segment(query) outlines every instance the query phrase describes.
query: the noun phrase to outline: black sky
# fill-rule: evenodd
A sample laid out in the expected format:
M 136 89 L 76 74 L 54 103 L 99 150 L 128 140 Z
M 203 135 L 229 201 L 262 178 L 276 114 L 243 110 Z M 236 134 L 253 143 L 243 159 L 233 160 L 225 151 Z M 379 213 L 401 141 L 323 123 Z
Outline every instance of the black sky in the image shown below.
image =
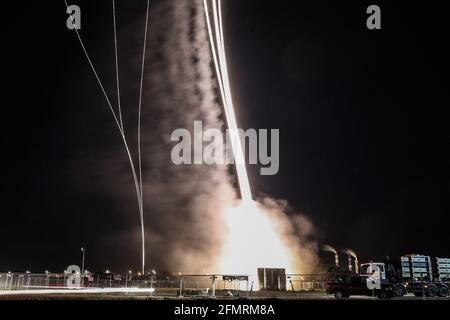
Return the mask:
M 448 236 L 450 192 L 449 74 L 448 24 L 442 2 L 380 1 L 306 1 L 226 0 L 224 5 L 226 41 L 230 60 L 230 70 L 240 124 L 244 128 L 279 128 L 281 136 L 281 171 L 276 177 L 260 177 L 256 168 L 250 168 L 253 189 L 258 193 L 288 200 L 294 210 L 305 213 L 316 224 L 319 240 L 340 247 L 350 247 L 360 254 L 362 260 L 415 252 L 450 257 Z M 2 101 L 2 198 L 0 210 L 0 270 L 60 270 L 79 259 L 79 248 L 83 245 L 90 249 L 91 268 L 128 268 L 122 258 L 127 252 L 112 252 L 105 261 L 102 255 L 108 237 L 139 222 L 115 214 L 108 191 L 95 184 L 96 172 L 82 161 L 90 151 L 120 143 L 104 101 L 73 34 L 66 29 L 65 6 L 63 0 L 5 6 L 1 19 L 2 47 L 1 53 Z M 112 23 L 109 0 L 73 2 L 81 5 L 83 12 L 83 34 L 109 90 L 114 90 L 112 44 Z M 145 1 L 137 0 L 131 3 L 117 0 L 120 25 L 128 25 L 145 11 Z M 369 31 L 365 26 L 367 6 L 374 3 L 382 7 L 382 31 Z M 139 265 L 136 257 L 129 264 Z

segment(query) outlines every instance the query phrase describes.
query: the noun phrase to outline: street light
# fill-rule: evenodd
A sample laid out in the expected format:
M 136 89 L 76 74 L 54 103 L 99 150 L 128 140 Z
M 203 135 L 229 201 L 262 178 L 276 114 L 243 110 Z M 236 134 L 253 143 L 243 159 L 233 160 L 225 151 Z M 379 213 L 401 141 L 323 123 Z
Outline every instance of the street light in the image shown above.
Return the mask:
M 85 256 L 86 250 L 83 246 L 81 249 L 82 255 L 82 260 L 81 277 L 81 286 L 84 287 L 84 279 L 85 269 L 84 271 L 85 265 Z
M 49 271 L 47 270 L 45 271 L 46 277 L 46 285 L 48 288 L 49 284 Z
M 128 277 L 130 277 L 130 282 L 132 278 L 132 272 L 130 269 L 126 275 L 126 281 L 125 286 L 128 287 Z
M 27 285 L 25 286 L 29 287 L 30 285 L 30 276 L 31 272 L 27 270 L 26 272 L 27 278 Z
M 150 280 L 151 285 L 151 289 L 153 289 L 153 283 L 156 279 L 156 271 L 153 269 L 151 272 L 153 276 L 151 278 L 151 282 Z
M 109 274 L 109 282 L 111 288 L 112 286 L 112 275 L 111 271 L 107 269 L 105 272 L 108 276 Z
M 82 264 L 81 273 L 84 274 L 85 258 L 86 249 L 83 247 L 81 248 L 82 256 Z
M 7 290 L 8 285 L 8 281 L 11 288 L 12 282 L 12 278 L 10 282 L 9 279 L 9 278 L 13 277 L 12 276 L 11 270 L 10 272 L 9 270 L 6 276 L 5 282 L 5 286 L 4 290 Z

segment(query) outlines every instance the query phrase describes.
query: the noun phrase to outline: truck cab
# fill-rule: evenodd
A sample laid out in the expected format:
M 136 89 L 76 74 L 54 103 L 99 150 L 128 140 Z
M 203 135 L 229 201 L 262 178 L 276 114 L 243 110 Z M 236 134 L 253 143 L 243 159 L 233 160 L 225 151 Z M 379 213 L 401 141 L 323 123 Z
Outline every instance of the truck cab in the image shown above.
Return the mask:
M 384 263 L 369 263 L 365 264 L 362 264 L 360 270 L 360 275 L 351 277 L 347 282 L 332 282 L 327 284 L 327 292 L 335 295 L 336 298 L 348 298 L 352 295 L 377 296 L 382 299 L 391 298 L 397 295 L 397 285 L 390 282 L 386 276 L 386 268 Z M 404 290 L 403 286 L 400 288 Z
M 386 268 L 384 263 L 380 263 L 376 262 L 378 263 L 370 263 L 362 264 L 360 268 L 360 274 L 363 276 L 370 276 L 376 274 L 380 281 L 381 282 L 385 282 L 387 281 L 386 274 Z
M 404 296 L 409 292 L 417 296 L 440 297 L 447 297 L 449 293 L 449 287 L 447 283 L 441 279 L 447 279 L 450 269 L 450 259 L 436 258 L 434 265 L 430 256 L 421 255 L 406 255 L 399 258 L 391 260 L 388 256 L 385 263 L 369 263 L 361 265 L 361 275 L 369 276 L 372 274 L 377 274 L 381 284 L 386 283 L 391 283 L 397 296 Z

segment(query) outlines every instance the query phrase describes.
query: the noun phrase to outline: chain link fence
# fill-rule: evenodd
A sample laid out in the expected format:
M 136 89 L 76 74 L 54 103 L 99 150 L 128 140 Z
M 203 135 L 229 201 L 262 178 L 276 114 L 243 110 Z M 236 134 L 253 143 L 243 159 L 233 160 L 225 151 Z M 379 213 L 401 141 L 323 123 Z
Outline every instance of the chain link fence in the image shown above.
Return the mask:
M 185 293 L 202 294 L 209 294 L 213 289 L 217 292 L 232 292 L 230 293 L 259 291 L 257 280 L 246 277 L 238 277 L 216 276 L 213 280 L 213 276 L 172 276 L 164 277 L 140 276 L 128 274 L 122 275 L 102 274 L 88 275 L 81 278 L 81 287 L 90 288 L 153 288 L 157 292 L 163 292 L 179 294 L 180 290 Z M 66 289 L 70 287 L 69 277 L 74 275 L 66 274 L 43 274 L 21 273 L 0 273 L 0 291 L 26 290 L 49 289 Z M 286 292 L 325 291 L 327 279 L 327 275 L 287 275 L 278 281 L 286 281 Z

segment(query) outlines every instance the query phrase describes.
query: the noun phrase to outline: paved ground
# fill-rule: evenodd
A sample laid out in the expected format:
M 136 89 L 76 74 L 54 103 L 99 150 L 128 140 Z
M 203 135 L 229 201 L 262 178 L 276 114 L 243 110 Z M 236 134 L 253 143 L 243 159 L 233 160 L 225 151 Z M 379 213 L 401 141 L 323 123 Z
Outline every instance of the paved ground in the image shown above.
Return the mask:
M 187 296 L 180 298 L 175 294 L 155 294 L 149 289 L 117 288 L 119 289 L 100 289 L 78 290 L 50 290 L 6 291 L 0 291 L 0 300 L 147 300 L 151 299 L 166 300 L 201 300 L 210 299 L 209 297 L 195 296 Z M 287 300 L 335 300 L 334 296 L 318 292 L 291 293 L 287 292 L 283 293 L 272 293 L 256 292 L 248 299 L 269 299 L 273 298 Z M 409 295 L 402 298 L 395 298 L 391 300 L 409 300 L 413 301 L 432 300 L 450 300 L 449 298 L 428 298 L 416 297 L 413 295 Z M 230 300 L 243 299 L 248 298 L 246 293 L 241 294 L 241 297 L 225 297 L 223 292 L 219 292 L 216 299 L 226 299 Z M 354 296 L 349 300 L 380 300 L 377 298 L 362 296 Z
M 425 299 L 421 297 L 416 297 L 413 295 L 407 295 L 407 296 L 399 298 L 398 297 L 390 299 L 394 301 L 398 300 L 403 301 L 401 300 L 418 301 L 433 300 L 446 301 L 450 301 L 450 299 L 448 298 L 428 298 L 428 297 Z M 363 296 L 354 296 L 349 299 L 351 300 L 379 300 L 381 299 L 371 297 Z M 335 299 L 334 296 L 330 296 L 326 298 L 329 299 Z

